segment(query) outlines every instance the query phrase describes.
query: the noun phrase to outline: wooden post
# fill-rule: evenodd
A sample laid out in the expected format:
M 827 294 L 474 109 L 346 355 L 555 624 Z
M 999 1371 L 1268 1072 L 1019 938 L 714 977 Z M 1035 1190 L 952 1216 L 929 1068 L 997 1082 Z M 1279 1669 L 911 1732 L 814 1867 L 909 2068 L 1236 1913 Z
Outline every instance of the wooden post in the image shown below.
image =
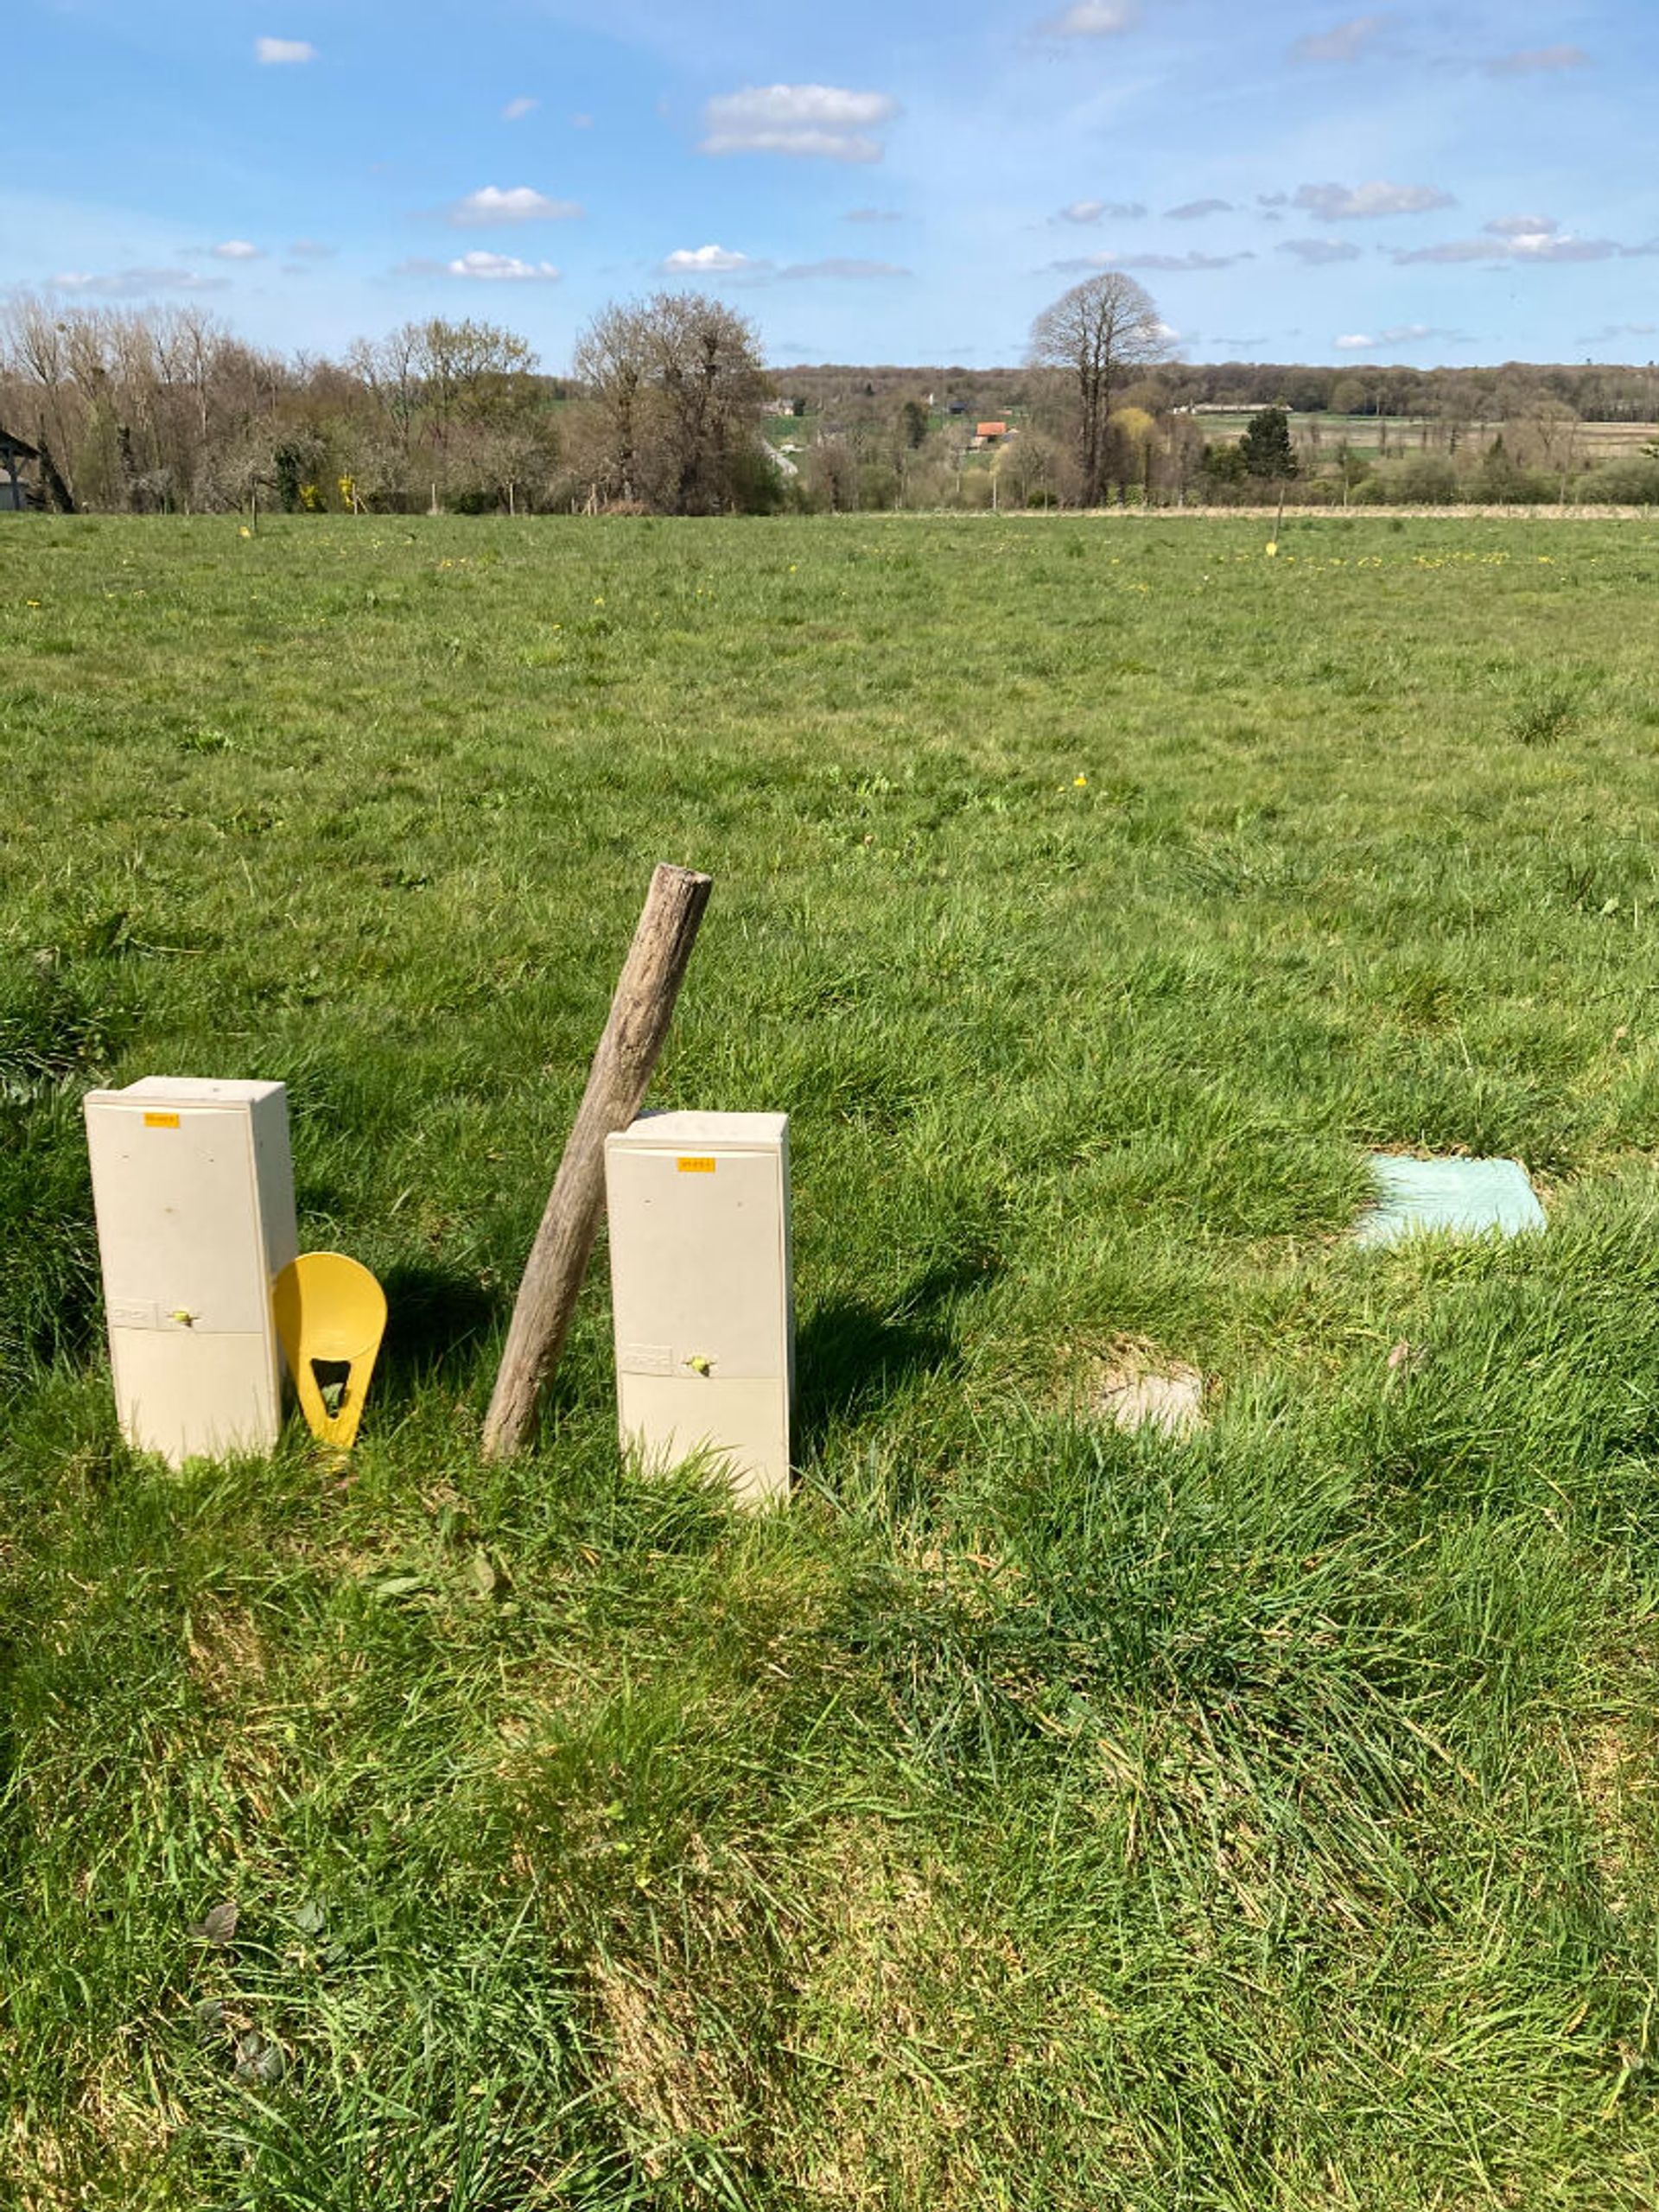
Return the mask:
M 571 1131 L 522 1281 L 484 1430 L 483 1452 L 492 1460 L 508 1457 L 531 1440 L 543 1394 L 556 1367 L 594 1240 L 603 1201 L 604 1144 L 607 1134 L 627 1126 L 638 1114 L 664 1039 L 713 880 L 708 875 L 663 862 L 656 869 Z

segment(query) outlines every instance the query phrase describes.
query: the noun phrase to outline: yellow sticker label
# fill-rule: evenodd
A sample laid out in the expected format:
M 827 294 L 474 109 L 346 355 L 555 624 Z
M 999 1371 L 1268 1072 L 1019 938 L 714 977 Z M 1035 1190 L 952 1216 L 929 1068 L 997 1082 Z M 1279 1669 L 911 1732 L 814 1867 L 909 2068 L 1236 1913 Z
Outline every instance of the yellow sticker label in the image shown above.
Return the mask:
M 716 1161 L 713 1157 L 683 1156 L 678 1158 L 677 1162 L 678 1172 L 690 1173 L 714 1173 L 716 1168 Z
M 180 1128 L 180 1116 L 175 1112 L 148 1111 L 143 1114 L 143 1125 L 148 1128 Z

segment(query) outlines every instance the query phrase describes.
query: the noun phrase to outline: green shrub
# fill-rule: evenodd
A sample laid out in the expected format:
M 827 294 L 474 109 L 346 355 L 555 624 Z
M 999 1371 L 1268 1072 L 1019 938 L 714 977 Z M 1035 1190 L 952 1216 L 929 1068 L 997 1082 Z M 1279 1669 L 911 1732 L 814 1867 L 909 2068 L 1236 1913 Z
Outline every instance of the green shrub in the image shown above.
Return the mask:
M 1632 455 L 1612 460 L 1588 471 L 1573 487 L 1575 498 L 1584 502 L 1615 505 L 1645 505 L 1659 504 L 1659 457 Z

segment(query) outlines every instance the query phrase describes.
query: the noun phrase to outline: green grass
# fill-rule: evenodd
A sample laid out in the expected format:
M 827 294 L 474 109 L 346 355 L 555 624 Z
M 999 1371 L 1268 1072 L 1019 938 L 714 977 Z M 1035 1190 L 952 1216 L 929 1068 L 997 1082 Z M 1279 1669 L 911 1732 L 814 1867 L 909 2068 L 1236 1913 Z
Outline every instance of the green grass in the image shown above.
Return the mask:
M 16 521 L 1 531 L 0 1100 L 0 2203 L 24 2208 L 1639 2208 L 1659 2193 L 1653 2014 L 1659 1989 L 1659 1203 L 1656 533 L 1645 525 L 1298 523 L 1268 561 L 1261 522 L 293 523 Z M 589 1287 L 537 1453 L 490 1468 L 476 1443 L 505 1316 L 649 871 L 664 856 L 717 879 L 655 1101 L 791 1112 L 801 1346 L 801 1493 L 785 1514 L 744 1519 L 691 1477 L 643 1485 L 617 1466 L 602 1263 Z M 393 1328 L 353 1471 L 343 1476 L 292 1433 L 274 1460 L 167 1473 L 118 1440 L 100 1349 L 79 1093 L 154 1071 L 288 1082 L 304 1241 L 355 1252 L 387 1281 Z M 1518 1154 L 1547 1193 L 1545 1239 L 1362 1253 L 1348 1241 L 1368 1144 Z M 1102 1428 L 1082 1395 L 1120 1338 L 1147 1339 L 1217 1378 L 1210 1426 L 1187 1446 Z M 228 1948 L 190 1928 L 233 1899 Z

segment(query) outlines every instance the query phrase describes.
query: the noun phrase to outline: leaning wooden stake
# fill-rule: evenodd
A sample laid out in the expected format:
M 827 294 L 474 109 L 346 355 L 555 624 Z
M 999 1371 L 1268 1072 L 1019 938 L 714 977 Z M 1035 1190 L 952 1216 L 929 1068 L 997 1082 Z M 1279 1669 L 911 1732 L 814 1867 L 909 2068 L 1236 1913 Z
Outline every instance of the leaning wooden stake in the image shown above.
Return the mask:
M 543 1394 L 556 1367 L 595 1237 L 602 1205 L 605 1138 L 636 1118 L 661 1049 L 713 882 L 708 875 L 664 862 L 657 867 L 574 1125 L 523 1277 L 484 1430 L 483 1449 L 489 1459 L 506 1458 L 531 1440 Z

